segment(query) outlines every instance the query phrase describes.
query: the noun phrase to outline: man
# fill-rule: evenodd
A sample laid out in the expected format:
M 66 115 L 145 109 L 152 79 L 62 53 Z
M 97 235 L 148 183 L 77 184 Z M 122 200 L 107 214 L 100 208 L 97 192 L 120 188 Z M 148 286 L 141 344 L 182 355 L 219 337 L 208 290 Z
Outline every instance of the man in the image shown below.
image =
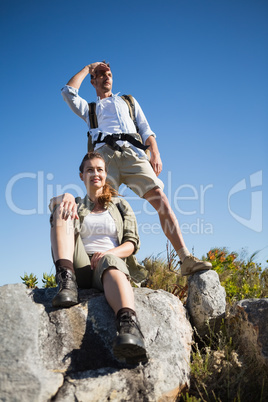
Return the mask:
M 118 189 L 122 182 L 129 187 L 138 195 L 146 199 L 155 208 L 158 213 L 162 229 L 176 251 L 181 261 L 181 275 L 189 275 L 199 271 L 210 269 L 212 265 L 206 261 L 201 261 L 190 254 L 186 246 L 176 217 L 170 206 L 167 198 L 163 191 L 163 183 L 158 177 L 162 170 L 162 162 L 155 137 L 138 102 L 134 99 L 136 121 L 143 144 L 135 140 L 136 127 L 131 118 L 127 104 L 121 97 L 112 93 L 113 76 L 109 65 L 104 62 L 96 62 L 86 66 L 71 78 L 62 90 L 62 96 L 72 110 L 88 124 L 90 137 L 94 147 L 104 158 L 108 166 L 109 177 L 107 179 L 114 188 Z M 88 102 L 80 97 L 78 93 L 81 85 L 89 73 L 91 77 L 91 82 L 97 93 L 96 112 L 98 127 L 91 129 Z M 151 155 L 150 163 L 144 151 L 147 145 Z M 120 136 L 121 132 L 128 135 Z

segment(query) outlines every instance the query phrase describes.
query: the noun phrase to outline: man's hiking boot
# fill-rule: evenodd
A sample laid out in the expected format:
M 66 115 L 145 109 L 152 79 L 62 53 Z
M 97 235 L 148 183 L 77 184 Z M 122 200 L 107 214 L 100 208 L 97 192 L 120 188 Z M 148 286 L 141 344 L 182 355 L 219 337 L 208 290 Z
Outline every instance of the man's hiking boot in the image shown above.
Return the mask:
M 143 339 L 144 337 L 140 329 L 140 326 L 137 317 L 129 312 L 123 312 L 116 321 L 117 331 L 117 336 L 114 341 L 113 348 L 114 355 L 118 360 L 123 361 L 129 364 L 137 364 L 140 362 L 147 362 L 148 358 L 147 359 L 146 351 Z
M 200 271 L 209 270 L 212 268 L 212 264 L 210 262 L 206 261 L 202 261 L 191 255 L 190 255 L 184 258 L 184 260 L 180 267 L 182 276 L 192 275 L 193 274 Z
M 69 307 L 78 304 L 78 295 L 76 279 L 75 275 L 72 271 L 62 268 L 56 273 L 56 281 L 58 285 L 58 292 L 53 299 L 52 303 L 53 307 Z

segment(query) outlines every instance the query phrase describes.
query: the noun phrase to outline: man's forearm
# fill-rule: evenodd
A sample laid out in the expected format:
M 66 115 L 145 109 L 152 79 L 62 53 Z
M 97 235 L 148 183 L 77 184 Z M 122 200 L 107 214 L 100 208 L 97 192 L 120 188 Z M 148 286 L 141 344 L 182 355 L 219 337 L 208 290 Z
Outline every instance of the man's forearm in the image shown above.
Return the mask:
M 149 151 L 152 152 L 150 153 L 154 155 L 158 155 L 160 154 L 159 151 L 155 137 L 151 135 L 151 136 L 148 137 L 145 143 L 145 145 L 148 145 L 149 147 Z
M 89 73 L 89 66 L 85 66 L 85 67 L 72 77 L 66 84 L 77 89 L 79 89 L 82 83 L 85 78 Z
M 96 71 L 101 68 L 103 71 L 103 69 L 106 71 L 111 69 L 103 62 L 95 62 L 86 66 L 76 74 L 68 81 L 67 85 L 68 85 L 77 89 L 79 89 L 83 81 L 88 74 L 90 74 L 94 76 Z
M 154 136 L 149 136 L 146 141 L 145 145 L 149 145 L 149 150 L 151 154 L 150 161 L 152 167 L 157 176 L 161 173 L 162 169 L 162 163 L 156 140 L 155 140 Z

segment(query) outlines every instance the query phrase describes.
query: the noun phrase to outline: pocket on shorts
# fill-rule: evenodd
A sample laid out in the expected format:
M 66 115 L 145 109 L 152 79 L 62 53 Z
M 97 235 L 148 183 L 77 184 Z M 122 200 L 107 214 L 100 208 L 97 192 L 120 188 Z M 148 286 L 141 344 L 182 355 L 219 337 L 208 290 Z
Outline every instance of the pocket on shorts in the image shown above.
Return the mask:
M 114 155 L 114 150 L 110 148 L 110 147 L 106 144 L 96 150 L 96 152 L 99 152 L 103 157 L 107 165 L 107 167 Z

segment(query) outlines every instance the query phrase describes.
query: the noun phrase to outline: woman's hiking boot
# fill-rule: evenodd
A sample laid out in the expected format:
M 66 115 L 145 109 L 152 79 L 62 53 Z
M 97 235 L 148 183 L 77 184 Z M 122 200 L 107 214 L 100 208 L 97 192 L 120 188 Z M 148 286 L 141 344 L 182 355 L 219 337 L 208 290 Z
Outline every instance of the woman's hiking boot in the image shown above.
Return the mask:
M 141 331 L 139 322 L 135 314 L 133 314 L 130 312 L 124 312 L 116 319 L 117 335 L 114 342 L 113 347 L 114 356 L 119 360 L 125 362 L 129 364 L 137 364 L 140 362 L 145 362 L 148 360 L 144 343 L 143 339 L 144 337 Z
M 180 267 L 182 276 L 192 275 L 193 274 L 200 271 L 209 270 L 212 268 L 212 264 L 209 262 L 200 260 L 192 255 L 188 255 L 190 256 L 186 256 L 183 262 Z
M 75 275 L 72 271 L 68 269 L 60 268 L 56 275 L 56 281 L 58 285 L 58 292 L 54 298 L 53 297 L 52 303 L 53 307 L 69 307 L 78 304 L 78 293 L 76 279 Z

